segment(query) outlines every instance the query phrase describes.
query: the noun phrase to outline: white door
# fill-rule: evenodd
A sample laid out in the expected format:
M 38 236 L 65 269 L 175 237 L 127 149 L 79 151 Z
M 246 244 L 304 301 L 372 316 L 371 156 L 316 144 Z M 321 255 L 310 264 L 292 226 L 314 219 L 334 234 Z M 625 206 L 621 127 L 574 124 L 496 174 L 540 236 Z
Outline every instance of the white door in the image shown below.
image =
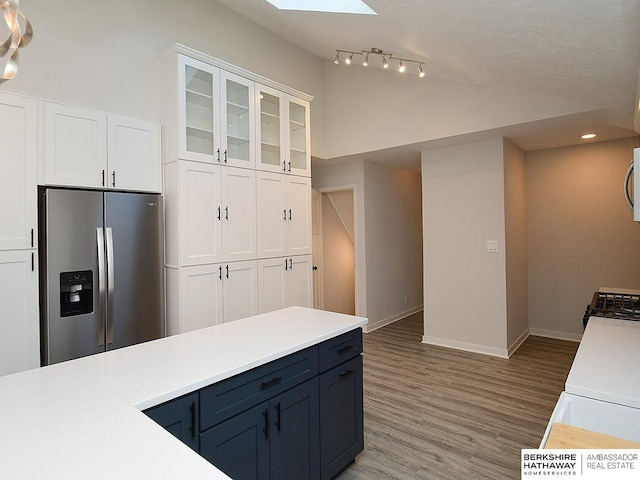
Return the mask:
M 25 249 L 35 247 L 37 242 L 36 230 L 37 222 L 37 186 L 36 169 L 37 125 L 36 121 L 37 111 L 37 104 L 35 100 L 6 94 L 0 94 L 0 143 L 2 150 L 0 157 L 0 214 L 0 249 Z
M 221 161 L 224 165 L 255 169 L 255 103 L 254 82 L 234 74 L 221 70 L 220 77 L 220 85 L 222 116 L 220 123 L 221 131 Z
M 231 262 L 223 265 L 223 281 L 224 303 L 223 307 L 224 313 L 224 322 L 229 322 L 235 320 L 252 316 L 258 314 L 258 288 L 257 261 L 251 261 Z
M 284 124 L 285 94 L 276 90 L 256 83 L 256 103 L 258 112 L 256 118 L 256 138 L 260 140 L 260 144 L 257 150 L 256 169 L 278 173 L 286 172 L 285 154 L 287 146 L 287 130 Z
M 257 188 L 257 258 L 262 258 L 284 256 L 286 252 L 286 230 L 288 215 L 286 196 L 285 175 L 258 171 L 256 180 Z
M 107 118 L 106 113 L 93 110 L 45 102 L 44 107 L 44 143 L 45 185 L 56 185 L 103 188 L 107 186 Z
M 192 265 L 222 262 L 222 214 L 221 167 L 205 163 L 181 161 L 179 165 L 179 188 L 178 186 L 180 225 L 180 265 Z
M 264 313 L 284 308 L 287 304 L 287 283 L 288 263 L 285 271 L 285 264 L 290 259 L 283 257 L 278 258 L 258 259 L 258 281 L 259 303 L 259 313 Z
M 317 309 L 324 309 L 323 280 L 322 221 L 322 194 L 316 190 L 312 190 L 312 235 L 313 281 L 313 300 L 313 307 Z
M 222 264 L 202 265 L 180 268 L 180 322 L 181 326 L 180 333 L 216 325 L 223 322 L 223 297 Z
M 219 69 L 197 60 L 179 54 L 178 59 L 178 90 L 179 94 L 178 105 L 179 116 L 178 120 L 179 130 L 179 150 L 178 154 L 180 159 L 212 163 L 219 163 L 220 144 L 219 119 L 220 115 L 219 94 Z
M 25 370 L 40 367 L 39 315 L 38 308 L 37 253 L 33 250 L 17 250 L 15 251 L 0 251 L 0 303 L 1 307 L 0 312 L 0 376 Z
M 287 288 L 288 292 L 287 299 L 287 306 L 300 306 L 312 308 L 313 304 L 312 255 L 290 256 L 287 275 Z
M 307 177 L 287 176 L 286 178 L 287 220 L 286 225 L 287 233 L 286 237 L 287 241 L 287 255 L 300 255 L 312 253 L 312 235 L 311 220 L 312 216 L 311 207 L 311 179 Z
M 161 192 L 160 171 L 161 165 L 160 142 L 160 125 L 155 123 L 114 114 L 108 114 L 108 186 L 112 188 L 156 192 Z
M 222 224 L 224 261 L 233 261 L 253 259 L 257 258 L 256 205 L 256 182 L 254 170 L 225 167 L 222 170 Z

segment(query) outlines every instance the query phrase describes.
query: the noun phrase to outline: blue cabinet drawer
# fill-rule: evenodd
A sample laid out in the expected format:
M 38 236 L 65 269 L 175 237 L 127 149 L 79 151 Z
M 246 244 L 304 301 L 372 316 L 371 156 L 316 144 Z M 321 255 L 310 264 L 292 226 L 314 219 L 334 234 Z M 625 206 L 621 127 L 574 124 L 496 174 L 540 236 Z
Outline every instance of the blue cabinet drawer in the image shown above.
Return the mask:
M 319 346 L 319 371 L 323 372 L 336 366 L 349 359 L 361 354 L 362 352 L 362 330 L 358 328 L 323 342 Z
M 215 384 L 200 391 L 200 427 L 201 431 L 211 427 L 224 420 L 299 384 L 318 375 L 318 350 L 316 345 L 303 350 L 292 354 Z

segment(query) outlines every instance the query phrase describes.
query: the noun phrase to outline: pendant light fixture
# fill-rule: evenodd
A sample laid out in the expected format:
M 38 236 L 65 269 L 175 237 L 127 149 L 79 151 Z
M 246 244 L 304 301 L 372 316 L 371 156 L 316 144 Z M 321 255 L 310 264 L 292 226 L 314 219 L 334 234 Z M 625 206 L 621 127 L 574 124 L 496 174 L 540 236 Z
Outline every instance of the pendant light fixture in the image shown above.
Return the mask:
M 10 34 L 0 46 L 0 67 L 2 70 L 2 75 L 0 78 L 0 84 L 7 80 L 14 79 L 17 74 L 19 62 L 19 56 L 18 49 L 27 46 L 31 41 L 33 34 L 33 30 L 31 24 L 22 13 L 18 10 L 19 4 L 19 0 L 0 0 L 0 9 L 7 27 L 8 27 Z M 5 66 L 1 66 L 3 62 Z
M 389 61 L 394 60 L 398 60 L 398 71 L 403 74 L 406 70 L 406 63 L 412 63 L 417 65 L 418 77 L 423 79 L 426 75 L 423 68 L 424 61 L 395 56 L 391 53 L 377 48 L 372 48 L 369 50 L 354 51 L 337 49 L 334 61 L 335 64 L 339 64 L 340 54 L 348 55 L 345 59 L 345 64 L 349 65 L 352 63 L 354 54 L 363 57 L 362 66 L 366 67 L 369 66 L 369 61 L 370 55 L 378 56 L 381 57 L 381 64 L 382 68 L 387 69 L 389 68 Z

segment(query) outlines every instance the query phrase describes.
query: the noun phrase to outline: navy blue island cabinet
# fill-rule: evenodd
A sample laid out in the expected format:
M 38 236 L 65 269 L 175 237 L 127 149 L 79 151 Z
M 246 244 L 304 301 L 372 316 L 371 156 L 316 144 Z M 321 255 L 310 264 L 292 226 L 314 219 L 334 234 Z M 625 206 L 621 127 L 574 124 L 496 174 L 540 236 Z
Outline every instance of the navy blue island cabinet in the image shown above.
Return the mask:
M 145 411 L 153 419 L 195 450 L 202 456 L 234 480 L 327 480 L 335 477 L 353 462 L 357 454 L 363 450 L 362 351 L 362 332 L 359 328 L 250 370 Z

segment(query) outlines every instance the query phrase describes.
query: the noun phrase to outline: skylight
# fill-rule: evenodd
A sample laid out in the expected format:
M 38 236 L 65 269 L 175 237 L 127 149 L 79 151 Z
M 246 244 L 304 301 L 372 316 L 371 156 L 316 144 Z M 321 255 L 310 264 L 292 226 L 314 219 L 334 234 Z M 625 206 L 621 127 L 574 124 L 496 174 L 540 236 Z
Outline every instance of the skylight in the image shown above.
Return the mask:
M 315 11 L 320 12 L 345 13 L 357 14 L 378 15 L 374 11 L 361 0 L 266 0 L 277 8 L 283 10 Z

